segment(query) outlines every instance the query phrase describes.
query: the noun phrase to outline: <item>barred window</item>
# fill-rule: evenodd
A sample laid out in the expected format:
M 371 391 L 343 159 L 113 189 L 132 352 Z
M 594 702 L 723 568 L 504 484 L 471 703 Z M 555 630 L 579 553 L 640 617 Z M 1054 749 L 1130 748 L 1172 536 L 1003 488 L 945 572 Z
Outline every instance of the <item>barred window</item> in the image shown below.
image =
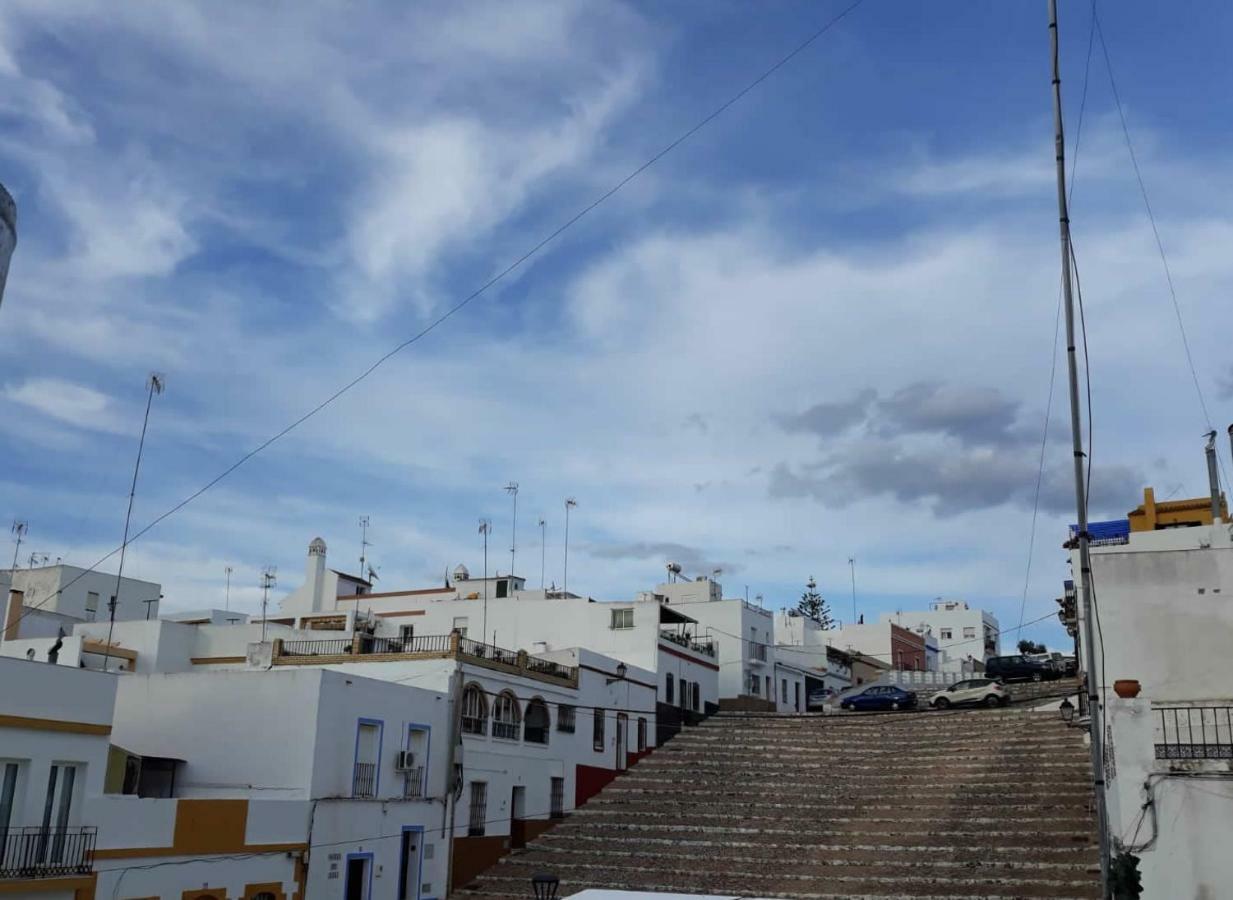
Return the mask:
M 531 743 L 544 744 L 549 743 L 550 719 L 548 708 L 542 699 L 537 697 L 532 699 L 528 704 L 524 720 L 524 740 Z
M 557 711 L 557 728 L 558 732 L 574 733 L 576 729 L 576 709 L 572 705 L 562 704 L 558 704 Z
M 647 735 L 648 723 L 646 718 L 639 718 L 637 721 L 637 747 L 639 752 L 647 750 Z
M 481 836 L 485 835 L 486 815 L 486 782 L 471 782 L 468 836 Z
M 550 816 L 554 819 L 559 819 L 564 817 L 564 778 L 558 777 L 551 777 L 550 806 Z
M 605 710 L 598 708 L 594 709 L 593 724 L 593 750 L 602 752 L 605 748 Z
M 615 609 L 611 611 L 611 629 L 631 629 L 635 626 L 633 618 L 634 610 L 631 608 Z
M 467 734 L 482 735 L 487 735 L 488 714 L 487 703 L 482 689 L 477 684 L 469 684 L 464 691 L 462 699 L 462 731 Z
M 492 733 L 493 737 L 514 740 L 518 739 L 521 716 L 518 702 L 512 693 L 506 691 L 499 694 L 494 703 Z

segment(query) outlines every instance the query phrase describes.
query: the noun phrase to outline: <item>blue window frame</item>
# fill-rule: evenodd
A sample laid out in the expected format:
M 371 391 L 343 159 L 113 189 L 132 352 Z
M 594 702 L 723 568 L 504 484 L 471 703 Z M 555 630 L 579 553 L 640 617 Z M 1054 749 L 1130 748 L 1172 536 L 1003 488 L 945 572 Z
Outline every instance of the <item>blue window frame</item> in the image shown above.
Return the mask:
M 359 798 L 376 798 L 379 794 L 379 781 L 384 722 L 380 719 L 362 717 L 357 720 L 352 785 L 352 796 Z M 364 734 L 366 726 L 376 729 L 376 741 L 371 753 L 365 752 L 362 757 L 361 739 Z
M 345 860 L 343 898 L 353 897 L 351 879 L 351 860 L 361 859 L 367 861 L 364 867 L 365 875 L 365 883 L 359 886 L 359 896 L 364 900 L 371 900 L 372 894 L 372 883 L 374 864 L 374 854 L 370 852 L 346 853 Z

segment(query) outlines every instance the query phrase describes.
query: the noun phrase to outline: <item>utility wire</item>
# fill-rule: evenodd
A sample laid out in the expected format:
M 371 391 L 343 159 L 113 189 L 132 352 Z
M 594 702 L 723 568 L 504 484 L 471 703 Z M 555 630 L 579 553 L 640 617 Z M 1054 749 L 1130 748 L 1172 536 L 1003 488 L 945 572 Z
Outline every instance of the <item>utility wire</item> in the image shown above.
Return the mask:
M 1108 47 L 1093 1 L 1093 19 L 1097 36 L 1100 42 L 1112 93 L 1115 103 L 1123 136 L 1161 262 L 1187 363 L 1205 422 L 1209 430 L 1215 430 L 1206 402 L 1195 364 L 1168 259 L 1150 201 L 1144 178 L 1137 158 L 1117 84 Z M 1217 460 L 1226 484 L 1230 483 L 1221 458 L 1218 454 Z
M 595 199 L 568 219 L 520 256 L 415 334 L 398 344 L 316 405 L 278 432 L 245 454 L 200 488 L 156 518 L 135 534 L 128 543 L 135 541 L 211 489 L 253 458 L 329 406 L 367 378 L 393 357 L 422 339 L 538 254 L 547 246 L 655 164 L 708 125 L 812 45 L 862 4 L 864 0 L 855 0 L 734 94 Z M 26 608 L 13 625 L 119 552 L 119 546 L 102 557 L 40 603 Z

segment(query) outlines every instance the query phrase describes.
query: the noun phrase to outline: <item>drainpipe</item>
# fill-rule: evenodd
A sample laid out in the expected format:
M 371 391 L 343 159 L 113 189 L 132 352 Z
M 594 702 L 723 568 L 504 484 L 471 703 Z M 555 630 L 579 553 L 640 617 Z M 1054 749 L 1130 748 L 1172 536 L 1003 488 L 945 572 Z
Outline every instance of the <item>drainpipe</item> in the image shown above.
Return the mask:
M 451 636 L 455 651 L 454 659 L 456 668 L 451 678 L 449 709 L 450 723 L 450 733 L 447 757 L 446 786 L 446 795 L 443 799 L 442 820 L 442 830 L 446 838 L 445 847 L 447 867 L 444 897 L 452 894 L 453 861 L 453 849 L 457 800 L 461 794 L 463 785 L 460 777 L 455 783 L 457 767 L 457 751 L 461 743 L 461 698 L 463 686 L 463 672 L 457 660 L 457 630 Z
M 1222 521 L 1220 505 L 1220 486 L 1215 447 L 1216 431 L 1214 430 L 1205 435 L 1208 440 L 1205 449 L 1211 496 L 1211 512 L 1214 525 Z

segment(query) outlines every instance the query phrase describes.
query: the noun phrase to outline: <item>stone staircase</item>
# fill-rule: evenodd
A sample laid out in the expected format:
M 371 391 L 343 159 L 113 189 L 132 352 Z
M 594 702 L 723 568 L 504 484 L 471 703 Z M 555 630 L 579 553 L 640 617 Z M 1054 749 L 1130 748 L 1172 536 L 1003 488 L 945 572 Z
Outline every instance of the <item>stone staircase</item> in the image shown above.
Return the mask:
M 481 898 L 530 897 L 530 877 L 541 870 L 560 877 L 562 897 L 586 888 L 793 898 L 1094 898 L 1100 897 L 1088 753 L 1079 730 L 1067 728 L 1056 716 L 1014 709 L 830 716 L 719 715 L 685 731 L 613 783 L 551 831 L 486 871 L 462 893 Z

